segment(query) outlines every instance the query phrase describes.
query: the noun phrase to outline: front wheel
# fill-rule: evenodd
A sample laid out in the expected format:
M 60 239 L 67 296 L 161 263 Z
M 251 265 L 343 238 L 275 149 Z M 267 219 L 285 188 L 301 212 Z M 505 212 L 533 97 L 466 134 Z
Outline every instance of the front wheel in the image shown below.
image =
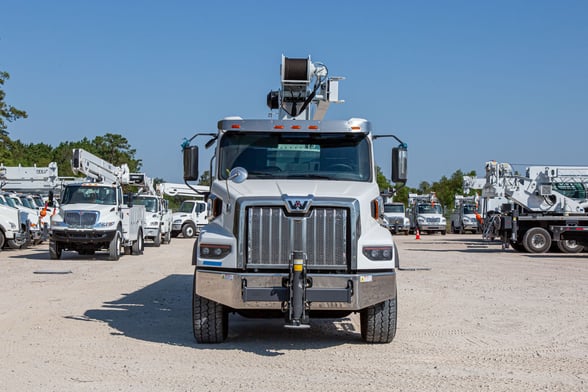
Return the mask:
M 137 255 L 139 255 L 143 253 L 144 247 L 144 242 L 143 233 L 141 229 L 138 232 L 136 241 L 133 242 L 132 247 L 132 254 Z
M 5 237 L 4 232 L 0 230 L 0 249 L 2 249 L 5 245 L 6 241 Z
M 50 241 L 49 246 L 50 259 L 55 260 L 57 260 L 61 258 L 62 253 L 62 249 L 59 243 L 52 241 Z
M 187 223 L 189 224 L 185 224 L 182 228 L 182 233 L 185 238 L 190 238 L 194 237 L 196 233 L 196 229 L 194 225 L 191 223 Z
M 120 231 L 117 231 L 114 236 L 109 245 L 109 260 L 116 261 L 120 260 L 121 251 L 122 235 Z
M 168 230 L 164 236 L 164 238 L 163 243 L 168 244 L 171 242 L 171 232 L 169 231 Z
M 194 285 L 193 292 L 193 330 L 195 339 L 199 343 L 221 343 L 228 337 L 228 312 L 225 306 L 214 301 L 205 298 L 198 295 Z
M 368 343 L 390 343 L 393 339 L 396 333 L 397 315 L 397 297 L 387 300 L 364 309 L 360 313 L 360 321 L 361 335 L 363 340 Z
M 551 244 L 551 237 L 548 231 L 541 227 L 533 227 L 526 231 L 523 237 L 523 245 L 528 253 L 544 253 L 550 248 Z
M 156 247 L 160 247 L 162 241 L 161 240 L 161 233 L 162 232 L 158 231 L 155 236 L 154 239 L 154 246 Z

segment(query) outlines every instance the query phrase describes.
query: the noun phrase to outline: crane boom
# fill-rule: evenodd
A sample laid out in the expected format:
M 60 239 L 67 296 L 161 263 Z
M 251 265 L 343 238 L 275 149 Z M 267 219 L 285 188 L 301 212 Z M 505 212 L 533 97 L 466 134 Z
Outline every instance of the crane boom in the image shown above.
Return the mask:
M 75 174 L 80 173 L 86 176 L 88 180 L 96 182 L 102 182 L 114 184 L 127 184 L 130 182 L 129 175 L 129 168 L 127 164 L 123 164 L 120 166 L 116 166 L 100 158 L 81 148 L 73 149 L 72 169 Z
M 158 184 L 158 190 L 162 193 L 172 197 L 177 196 L 189 197 L 203 199 L 203 194 L 209 192 L 209 187 L 207 186 L 198 185 L 192 186 L 198 191 L 202 193 L 196 192 L 185 184 L 173 183 L 166 183 L 168 182 Z
M 46 195 L 51 191 L 56 189 L 60 184 L 58 176 L 58 168 L 56 162 L 50 162 L 47 167 L 39 167 L 35 166 L 29 167 L 18 166 L 12 167 L 7 167 L 0 163 L 0 184 L 2 189 L 6 191 L 36 193 Z

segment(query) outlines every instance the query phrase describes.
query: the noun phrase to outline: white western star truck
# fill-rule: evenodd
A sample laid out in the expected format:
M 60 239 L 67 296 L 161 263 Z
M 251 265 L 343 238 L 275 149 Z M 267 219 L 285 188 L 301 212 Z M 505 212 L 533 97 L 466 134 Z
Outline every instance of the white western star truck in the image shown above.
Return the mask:
M 126 204 L 124 200 L 122 185 L 129 183 L 129 169 L 127 165 L 115 166 L 82 149 L 74 149 L 72 163 L 73 172 L 87 175 L 87 181 L 79 183 L 69 183 L 65 185 L 61 194 L 59 211 L 51 217 L 51 221 L 49 250 L 51 259 L 60 259 L 63 250 L 77 251 L 80 255 L 92 255 L 98 250 L 106 249 L 109 253 L 109 260 L 118 260 L 123 246 L 125 254 L 139 254 L 143 253 L 144 243 L 145 209 L 143 205 L 132 205 L 132 194 Z
M 307 328 L 314 317 L 339 318 L 354 312 L 360 313 L 362 339 L 371 343 L 391 342 L 396 332 L 397 305 L 396 270 L 399 265 L 398 254 L 391 233 L 379 223 L 383 203 L 377 183 L 373 144 L 377 137 L 393 137 L 401 144 L 392 150 L 392 179 L 396 182 L 406 182 L 406 145 L 393 135 L 373 135 L 370 122 L 356 118 L 338 121 L 322 121 L 328 104 L 338 101 L 338 78 L 328 78 L 326 67 L 307 58 L 282 58 L 281 71 L 282 89 L 268 93 L 268 107 L 279 110 L 279 119 L 249 120 L 233 117 L 219 121 L 217 133 L 198 133 L 184 143 L 184 178 L 186 182 L 198 180 L 198 147 L 188 145 L 196 136 L 209 135 L 208 148 L 216 141 L 216 152 L 210 167 L 211 183 L 208 201 L 210 208 L 210 223 L 203 227 L 195 243 L 192 262 L 195 266 L 193 298 L 193 329 L 196 340 L 201 343 L 221 343 L 228 335 L 229 313 L 233 312 L 248 317 L 284 317 L 286 327 Z

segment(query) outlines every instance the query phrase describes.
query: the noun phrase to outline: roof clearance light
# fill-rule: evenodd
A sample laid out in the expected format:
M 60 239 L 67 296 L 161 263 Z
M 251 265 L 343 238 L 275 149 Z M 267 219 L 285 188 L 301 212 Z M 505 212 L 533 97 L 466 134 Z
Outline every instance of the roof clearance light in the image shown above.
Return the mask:
M 351 130 L 359 130 L 362 128 L 359 126 L 351 126 Z
M 232 124 L 231 127 L 233 129 L 240 129 L 241 125 L 240 127 L 240 124 Z
M 291 129 L 301 129 L 301 126 L 299 125 L 292 125 Z
M 284 129 L 284 125 L 276 125 L 275 124 L 274 129 Z
M 311 125 L 307 128 L 313 130 L 317 130 L 320 128 L 316 125 Z

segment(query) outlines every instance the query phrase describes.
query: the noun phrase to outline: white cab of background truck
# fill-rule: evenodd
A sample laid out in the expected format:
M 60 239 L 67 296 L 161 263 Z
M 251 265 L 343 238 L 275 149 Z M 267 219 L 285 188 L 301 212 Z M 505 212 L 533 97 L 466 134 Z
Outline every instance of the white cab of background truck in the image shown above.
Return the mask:
M 52 216 L 49 249 L 51 259 L 60 259 L 63 250 L 77 251 L 80 255 L 90 255 L 99 250 L 108 250 L 109 260 L 119 260 L 122 247 L 125 253 L 142 254 L 144 245 L 145 207 L 141 205 L 132 205 L 132 194 L 129 201 L 125 202 L 122 186 L 123 183 L 128 183 L 128 166 L 116 167 L 81 149 L 73 149 L 72 169 L 85 174 L 93 181 L 66 184 L 61 194 L 59 211 Z
M 237 313 L 246 317 L 282 317 L 289 328 L 308 328 L 310 318 L 319 317 L 339 318 L 360 311 L 362 339 L 372 343 L 387 343 L 393 339 L 396 329 L 396 274 L 398 255 L 391 233 L 378 222 L 383 204 L 376 178 L 373 144 L 378 135 L 373 135 L 370 122 L 362 119 L 328 121 L 291 118 L 270 120 L 248 120 L 229 118 L 218 122 L 218 133 L 210 135 L 209 146 L 216 140 L 216 151 L 209 198 L 210 223 L 203 227 L 195 244 L 192 261 L 195 266 L 193 301 L 193 324 L 196 341 L 206 343 L 219 343 L 228 335 L 229 313 Z M 302 80 L 312 65 L 309 59 L 283 59 L 281 99 L 291 115 L 299 112 L 291 106 L 295 99 L 283 73 L 299 73 Z M 184 180 L 198 180 L 198 147 L 184 144 Z M 406 145 L 393 149 L 396 172 L 394 181 L 405 181 Z M 271 92 L 267 104 L 274 110 L 280 99 Z M 328 91 L 315 96 L 328 96 Z M 328 84 L 325 77 L 320 85 Z

